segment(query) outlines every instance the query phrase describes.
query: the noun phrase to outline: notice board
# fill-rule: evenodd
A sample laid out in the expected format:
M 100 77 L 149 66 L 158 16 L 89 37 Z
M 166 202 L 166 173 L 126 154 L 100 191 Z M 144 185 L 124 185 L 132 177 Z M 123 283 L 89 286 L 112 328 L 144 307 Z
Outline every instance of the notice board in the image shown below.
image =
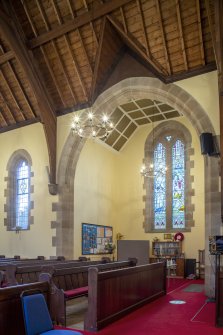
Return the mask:
M 113 230 L 111 226 L 95 225 L 97 224 L 82 223 L 82 255 L 86 255 L 101 254 L 108 253 L 105 249 L 105 244 L 108 243 L 112 243 L 113 239 Z

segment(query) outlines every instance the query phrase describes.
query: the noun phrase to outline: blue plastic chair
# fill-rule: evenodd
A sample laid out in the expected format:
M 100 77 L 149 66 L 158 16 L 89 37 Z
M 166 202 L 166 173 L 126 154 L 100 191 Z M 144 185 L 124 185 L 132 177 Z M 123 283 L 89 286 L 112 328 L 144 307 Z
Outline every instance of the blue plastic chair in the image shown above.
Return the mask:
M 22 294 L 21 296 L 25 327 L 26 335 L 82 335 L 80 332 L 68 330 L 55 330 L 50 316 L 46 302 L 43 294 L 39 293 L 37 294 L 26 295 Z

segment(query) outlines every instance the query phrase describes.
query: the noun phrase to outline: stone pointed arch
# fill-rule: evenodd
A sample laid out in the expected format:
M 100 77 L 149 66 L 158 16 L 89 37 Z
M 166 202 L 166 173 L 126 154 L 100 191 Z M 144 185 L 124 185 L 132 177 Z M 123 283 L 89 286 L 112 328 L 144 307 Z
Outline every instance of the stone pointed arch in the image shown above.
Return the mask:
M 102 93 L 95 102 L 94 107 L 96 113 L 100 114 L 105 111 L 110 114 L 120 105 L 130 101 L 132 98 L 137 99 L 152 99 L 161 101 L 171 106 L 182 113 L 193 124 L 198 136 L 204 132 L 210 132 L 215 135 L 214 127 L 205 111 L 197 101 L 187 92 L 174 84 L 163 84 L 159 79 L 151 78 L 138 77 L 123 80 Z M 73 208 L 74 196 L 74 178 L 77 161 L 84 143 L 77 138 L 73 138 L 69 135 L 62 152 L 58 173 L 59 193 L 59 202 L 57 210 L 57 216 L 55 244 L 57 248 L 57 255 L 62 254 L 67 257 L 73 257 L 74 240 L 73 236 L 74 216 Z M 205 226 L 206 252 L 206 293 L 210 296 L 214 296 L 214 274 L 211 278 L 211 267 L 208 261 L 208 239 L 209 235 L 216 235 L 220 234 L 221 219 L 220 214 L 219 170 L 217 159 L 205 156 Z

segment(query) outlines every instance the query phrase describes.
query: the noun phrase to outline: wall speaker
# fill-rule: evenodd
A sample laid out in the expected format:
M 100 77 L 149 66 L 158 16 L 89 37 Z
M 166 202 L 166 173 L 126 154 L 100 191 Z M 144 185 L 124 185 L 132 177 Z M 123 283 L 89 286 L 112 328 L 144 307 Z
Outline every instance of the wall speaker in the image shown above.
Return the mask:
M 200 135 L 200 139 L 201 153 L 203 155 L 207 154 L 210 155 L 214 153 L 214 143 L 212 133 L 203 133 Z

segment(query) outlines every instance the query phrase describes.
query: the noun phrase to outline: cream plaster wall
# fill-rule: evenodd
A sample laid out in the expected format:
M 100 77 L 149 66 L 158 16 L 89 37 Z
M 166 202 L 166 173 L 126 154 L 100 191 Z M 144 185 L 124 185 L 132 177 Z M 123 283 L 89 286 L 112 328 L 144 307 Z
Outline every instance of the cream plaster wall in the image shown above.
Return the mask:
M 220 133 L 219 109 L 218 83 L 217 71 L 213 71 L 208 73 L 191 78 L 176 82 L 175 85 L 179 86 L 185 90 L 194 97 L 197 101 L 204 109 L 209 116 L 217 135 Z
M 97 159 L 106 161 L 112 158 L 113 162 L 114 172 L 109 169 L 106 173 L 109 181 L 109 173 L 112 173 L 112 181 L 115 184 L 113 206 L 115 203 L 115 210 L 113 214 L 114 222 L 111 221 L 111 225 L 115 223 L 115 231 L 123 233 L 126 239 L 143 239 L 151 241 L 156 235 L 161 241 L 163 238 L 163 234 L 149 234 L 144 233 L 143 224 L 143 217 L 144 203 L 141 199 L 145 193 L 143 189 L 143 180 L 139 173 L 144 155 L 144 145 L 147 137 L 152 128 L 148 125 L 139 128 L 131 139 L 117 157 L 101 148 L 97 153 Z M 198 249 L 203 249 L 205 244 L 204 209 L 204 159 L 200 151 L 200 145 L 199 138 L 193 126 L 184 116 L 176 119 L 188 128 L 192 135 L 192 147 L 195 153 L 191 158 L 194 162 L 194 166 L 191 170 L 191 175 L 195 177 L 191 187 L 195 190 L 195 195 L 191 198 L 195 208 L 194 215 L 195 226 L 192 229 L 191 233 L 185 233 L 185 240 L 183 243 L 183 250 L 187 258 L 197 258 L 198 253 Z M 219 134 L 219 112 L 218 99 L 217 76 L 216 72 L 212 72 L 207 74 L 177 82 L 176 85 L 180 86 L 189 93 L 197 100 L 207 113 L 213 123 L 216 133 Z M 89 145 L 85 152 L 85 164 L 81 153 L 78 171 L 75 178 L 75 202 L 77 201 L 76 194 L 84 184 L 86 194 L 89 185 L 93 181 L 87 181 L 84 176 L 84 165 L 87 166 L 91 163 L 92 154 Z M 77 211 L 75 215 L 75 226 L 77 218 L 78 226 L 74 229 L 80 237 L 80 230 L 81 214 L 81 205 L 76 203 L 75 207 Z M 87 212 L 87 217 L 97 216 L 97 202 L 95 198 L 92 204 L 92 208 L 88 207 Z M 96 162 L 94 157 L 94 166 L 96 169 Z M 82 196 L 83 203 L 87 200 Z M 103 173 L 105 172 L 107 164 L 105 165 Z M 90 193 L 88 193 L 88 201 L 90 197 Z
M 144 155 L 144 147 L 146 139 L 151 130 L 151 126 L 149 125 L 140 128 L 128 143 L 118 158 L 117 167 L 117 185 L 119 197 L 117 212 L 117 229 L 124 235 L 126 239 L 135 239 L 152 241 L 155 236 L 159 238 L 159 240 L 163 241 L 163 233 L 149 234 L 151 233 L 145 233 L 143 227 L 143 215 L 144 203 L 142 199 L 146 192 L 143 189 L 144 178 L 141 177 L 139 172 L 141 167 Z M 185 240 L 183 243 L 183 250 L 187 258 L 197 258 L 198 249 L 204 249 L 204 162 L 203 157 L 200 152 L 200 145 L 198 136 L 188 120 L 184 116 L 176 119 L 188 128 L 192 135 L 192 148 L 194 148 L 195 154 L 191 157 L 194 162 L 194 168 L 191 169 L 191 173 L 194 177 L 194 182 L 192 186 L 195 190 L 195 196 L 191 198 L 195 208 L 194 216 L 195 226 L 192 228 L 191 233 L 185 233 Z
M 74 258 L 81 256 L 81 224 L 86 223 L 113 226 L 115 235 L 116 211 L 116 204 L 117 200 L 115 194 L 116 182 L 117 182 L 115 173 L 116 171 L 115 166 L 118 155 L 97 142 L 92 140 L 88 140 L 83 148 L 77 165 L 74 186 L 74 231 L 75 251 Z M 91 257 L 92 260 L 95 257 Z
M 52 202 L 56 201 L 55 197 L 49 195 L 48 188 L 48 178 L 45 167 L 49 165 L 48 160 L 48 155 L 45 137 L 42 125 L 39 123 L 5 133 L 0 134 L 0 150 L 1 154 L 0 167 L 1 174 L 0 179 L 0 253 L 5 254 L 9 257 L 16 255 L 19 255 L 23 257 L 35 257 L 39 255 L 51 256 L 55 255 L 55 248 L 52 247 L 52 239 L 51 220 L 55 220 L 55 215 L 52 211 Z M 32 159 L 32 170 L 34 174 L 33 182 L 34 186 L 34 192 L 31 196 L 31 198 L 34 202 L 34 208 L 31 212 L 31 215 L 34 216 L 34 223 L 28 231 L 24 231 L 17 234 L 11 231 L 7 231 L 4 225 L 4 219 L 6 215 L 4 212 L 4 206 L 5 202 L 4 191 L 6 187 L 6 183 L 4 179 L 7 175 L 6 166 L 13 152 L 20 149 L 25 149 L 30 155 Z

